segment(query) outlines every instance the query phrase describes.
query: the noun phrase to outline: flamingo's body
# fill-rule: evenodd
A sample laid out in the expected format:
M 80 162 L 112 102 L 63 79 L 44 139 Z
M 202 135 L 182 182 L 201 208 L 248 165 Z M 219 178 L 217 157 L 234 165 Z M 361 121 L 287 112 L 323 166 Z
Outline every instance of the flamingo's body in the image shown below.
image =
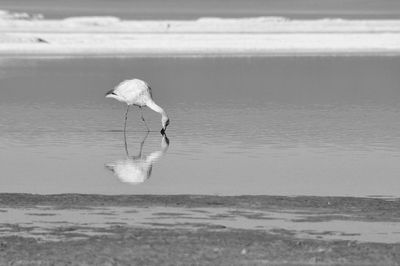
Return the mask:
M 146 106 L 155 111 L 161 114 L 162 118 L 162 128 L 161 133 L 164 134 L 166 129 L 169 124 L 169 120 L 168 116 L 164 110 L 158 105 L 153 100 L 150 86 L 144 81 L 139 79 L 134 79 L 130 80 L 126 80 L 122 82 L 117 86 L 113 89 L 107 92 L 106 95 L 107 98 L 113 98 L 119 101 L 127 104 L 127 109 L 125 117 L 125 127 L 126 123 L 127 115 L 129 110 L 129 106 L 134 105 L 140 107 Z M 142 114 L 142 120 L 146 123 L 144 119 Z
M 161 150 L 155 151 L 147 156 L 142 156 L 142 152 L 144 143 L 147 137 L 147 134 L 143 141 L 141 142 L 139 154 L 136 156 L 129 156 L 127 148 L 126 140 L 125 138 L 125 143 L 127 158 L 125 159 L 117 160 L 114 162 L 106 164 L 105 167 L 113 172 L 115 176 L 117 176 L 120 181 L 126 183 L 133 184 L 133 185 L 142 183 L 146 181 L 151 175 L 153 164 L 161 158 L 167 151 L 169 144 L 169 140 L 164 134 L 161 143 Z

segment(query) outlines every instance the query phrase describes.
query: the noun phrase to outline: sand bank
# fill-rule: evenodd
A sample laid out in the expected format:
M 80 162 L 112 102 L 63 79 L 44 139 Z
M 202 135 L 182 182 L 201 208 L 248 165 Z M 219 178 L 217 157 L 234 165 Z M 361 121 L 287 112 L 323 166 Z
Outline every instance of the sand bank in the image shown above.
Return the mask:
M 400 261 L 399 217 L 400 217 L 399 199 L 381 199 L 338 197 L 304 197 L 240 196 L 232 197 L 183 195 L 169 196 L 136 195 L 116 196 L 67 194 L 59 195 L 0 194 L 0 264 L 29 265 L 77 264 L 84 265 L 249 265 L 398 265 Z M 378 240 L 362 238 L 375 233 Z
M 252 54 L 359 54 L 400 54 L 400 20 L 353 20 L 333 19 L 311 20 L 290 20 L 278 17 L 266 17 L 235 19 L 208 18 L 186 21 L 179 20 L 127 21 L 114 17 L 78 17 L 59 20 L 45 20 L 41 16 L 15 15 L 4 11 L 0 16 L 0 54 L 19 55 L 34 54 L 117 55 L 130 54 L 134 55 L 157 54 L 195 55 Z

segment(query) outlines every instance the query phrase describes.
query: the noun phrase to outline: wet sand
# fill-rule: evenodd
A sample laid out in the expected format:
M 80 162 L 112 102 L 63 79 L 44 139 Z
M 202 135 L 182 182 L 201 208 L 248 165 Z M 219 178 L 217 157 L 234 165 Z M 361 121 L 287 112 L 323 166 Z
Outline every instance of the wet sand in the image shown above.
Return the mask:
M 245 224 L 236 228 L 229 226 L 229 222 L 245 216 L 248 221 L 262 221 L 267 224 L 281 218 L 265 216 L 265 213 L 304 215 L 304 219 L 292 219 L 290 223 L 296 225 L 310 224 L 316 226 L 337 221 L 348 223 L 354 222 L 374 224 L 389 223 L 399 229 L 398 224 L 400 216 L 400 200 L 394 199 L 335 197 L 292 197 L 270 196 L 235 196 L 231 197 L 178 195 L 172 196 L 135 195 L 113 196 L 69 194 L 59 195 L 0 194 L 0 210 L 4 218 L 13 210 L 25 211 L 35 221 L 43 221 L 57 216 L 57 212 L 84 213 L 96 212 L 98 219 L 122 215 L 111 210 L 124 209 L 124 213 L 132 212 L 132 219 L 138 218 L 141 209 L 153 211 L 153 222 L 134 225 L 127 223 L 109 221 L 107 226 L 99 226 L 93 223 L 57 224 L 53 220 L 51 231 L 36 231 L 35 236 L 26 236 L 26 232 L 33 232 L 35 222 L 29 226 L 20 224 L 16 218 L 12 223 L 2 224 L 0 242 L 0 264 L 27 265 L 157 265 L 328 265 L 398 265 L 400 261 L 400 234 L 397 241 L 385 243 L 385 236 L 379 242 L 358 240 L 349 240 L 346 235 L 335 234 L 334 240 L 328 236 L 335 232 L 328 231 L 316 232 L 310 231 L 300 234 L 294 230 L 279 229 L 251 228 Z M 212 213 L 212 220 L 201 218 L 204 212 Z M 184 216 L 189 222 L 183 224 L 178 222 Z M 48 236 L 63 236 L 51 240 Z M 391 238 L 397 240 L 395 231 Z M 166 223 L 164 217 L 168 217 L 170 222 Z M 6 231 L 13 233 L 5 235 Z

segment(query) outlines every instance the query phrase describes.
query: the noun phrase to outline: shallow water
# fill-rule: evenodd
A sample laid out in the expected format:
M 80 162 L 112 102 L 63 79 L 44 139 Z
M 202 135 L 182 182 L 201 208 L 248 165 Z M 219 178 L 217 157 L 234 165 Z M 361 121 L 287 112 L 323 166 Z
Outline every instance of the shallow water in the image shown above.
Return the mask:
M 204 194 L 237 195 L 244 194 L 297 195 L 400 196 L 398 174 L 400 170 L 400 57 L 269 57 L 263 58 L 97 58 L 21 59 L 3 58 L 0 62 L 0 192 L 23 192 L 48 194 L 65 193 L 140 194 Z M 123 129 L 124 106 L 115 100 L 104 98 L 104 93 L 121 81 L 133 77 L 139 77 L 150 82 L 156 102 L 166 109 L 171 118 L 171 124 L 167 132 L 170 143 L 160 135 L 160 116 L 150 110 L 145 110 L 144 114 L 153 132 L 147 136 L 138 111 L 131 107 L 126 138 L 130 158 L 126 157 Z M 142 158 L 137 157 L 142 143 Z
M 101 15 L 116 16 L 126 19 L 194 19 L 207 16 L 232 17 L 275 16 L 283 16 L 293 18 L 309 19 L 331 17 L 366 19 L 368 18 L 379 19 L 389 18 L 396 19 L 400 18 L 400 3 L 396 0 L 352 0 L 348 1 L 328 0 L 273 0 L 269 1 L 261 0 L 249 0 L 245 1 L 233 0 L 153 0 L 145 1 L 133 0 L 129 1 L 123 0 L 71 0 L 67 1 L 61 0 L 1 0 L 0 8 L 20 12 L 38 13 L 42 14 L 47 18 L 63 18 L 71 16 L 96 16 Z

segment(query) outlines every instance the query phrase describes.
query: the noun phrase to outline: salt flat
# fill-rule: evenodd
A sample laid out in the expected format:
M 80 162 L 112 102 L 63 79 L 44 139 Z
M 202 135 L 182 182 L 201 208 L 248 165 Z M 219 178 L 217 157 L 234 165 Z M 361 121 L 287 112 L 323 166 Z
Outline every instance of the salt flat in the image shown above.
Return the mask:
M 57 20 L 47 20 L 40 17 L 19 16 L 3 11 L 0 15 L 0 54 L 18 55 L 37 54 L 77 54 L 102 55 L 131 54 L 135 55 L 152 54 L 200 55 L 237 54 L 324 54 L 398 54 L 400 50 L 400 20 L 354 20 L 332 19 L 308 20 L 290 20 L 279 17 L 266 17 L 233 19 L 211 18 L 202 18 L 195 20 L 122 20 L 116 17 L 74 17 Z

